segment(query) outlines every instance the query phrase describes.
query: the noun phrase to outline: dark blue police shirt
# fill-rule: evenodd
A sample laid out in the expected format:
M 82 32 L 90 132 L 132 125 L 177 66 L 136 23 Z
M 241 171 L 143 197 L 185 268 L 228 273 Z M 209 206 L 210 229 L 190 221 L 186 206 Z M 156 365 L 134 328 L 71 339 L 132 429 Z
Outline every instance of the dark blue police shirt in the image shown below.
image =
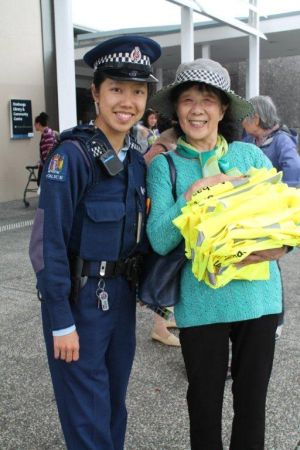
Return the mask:
M 91 168 L 84 154 L 70 141 L 65 141 L 54 150 L 48 160 L 42 175 L 40 200 L 33 228 L 30 246 L 30 256 L 37 278 L 38 287 L 47 306 L 51 321 L 53 331 L 68 328 L 74 324 L 71 308 L 68 300 L 71 285 L 68 255 L 72 252 L 88 260 L 109 260 L 114 261 L 128 256 L 134 253 L 146 251 L 147 245 L 144 229 L 145 219 L 145 183 L 146 167 L 142 156 L 130 145 L 124 164 L 124 170 L 114 177 L 105 174 L 100 166 L 95 163 L 99 176 L 98 182 L 93 185 Z M 143 227 L 140 245 L 136 245 L 137 218 L 140 211 L 143 216 Z

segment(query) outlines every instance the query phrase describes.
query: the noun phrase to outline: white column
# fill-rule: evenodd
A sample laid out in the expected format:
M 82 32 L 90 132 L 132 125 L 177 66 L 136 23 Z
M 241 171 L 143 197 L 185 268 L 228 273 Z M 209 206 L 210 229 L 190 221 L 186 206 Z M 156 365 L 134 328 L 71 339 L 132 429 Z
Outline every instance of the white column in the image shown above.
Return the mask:
M 57 75 L 58 102 L 59 124 L 59 131 L 75 126 L 77 123 L 76 100 L 74 49 L 73 34 L 72 11 L 72 0 L 54 0 L 54 12 L 55 34 L 56 55 Z
M 210 55 L 211 51 L 210 53 L 211 46 L 207 44 L 206 45 L 202 45 L 201 48 L 202 58 L 210 59 Z
M 245 97 L 247 99 L 251 98 L 249 94 L 249 83 L 250 85 L 249 80 L 249 61 L 247 61 L 245 75 L 246 88 Z
M 162 67 L 156 67 L 155 70 L 154 74 L 157 79 L 158 79 L 158 83 L 156 83 L 156 91 L 162 89 L 163 85 L 163 72 Z
M 259 95 L 259 78 L 260 56 L 260 38 L 257 36 L 253 36 L 249 35 L 249 53 L 248 76 L 248 84 L 246 87 L 246 91 L 248 95 L 248 98 Z M 258 13 L 251 10 L 249 10 L 249 19 L 248 21 L 250 25 L 258 30 L 259 28 L 259 17 Z M 249 0 L 249 3 L 257 7 L 258 0 Z
M 193 19 L 193 9 L 183 6 L 181 8 L 181 62 L 189 62 L 194 60 L 194 52 Z

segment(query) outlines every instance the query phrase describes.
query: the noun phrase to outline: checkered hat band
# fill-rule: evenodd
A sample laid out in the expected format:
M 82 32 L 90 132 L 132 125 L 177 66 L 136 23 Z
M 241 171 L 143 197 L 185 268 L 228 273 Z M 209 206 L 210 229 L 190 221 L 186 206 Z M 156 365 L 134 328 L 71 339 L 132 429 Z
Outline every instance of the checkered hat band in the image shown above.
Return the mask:
M 128 63 L 132 63 L 141 65 L 150 66 L 150 58 L 146 55 L 141 55 L 141 58 L 137 61 L 133 60 L 130 53 L 115 53 L 107 55 L 97 59 L 94 64 L 94 68 L 95 70 L 100 66 L 106 63 L 121 63 L 119 62 Z
M 192 81 L 203 82 L 214 86 L 222 90 L 226 91 L 230 91 L 230 83 L 222 76 L 216 73 L 214 73 L 204 70 L 187 70 L 182 72 L 177 75 L 175 83 L 179 82 Z

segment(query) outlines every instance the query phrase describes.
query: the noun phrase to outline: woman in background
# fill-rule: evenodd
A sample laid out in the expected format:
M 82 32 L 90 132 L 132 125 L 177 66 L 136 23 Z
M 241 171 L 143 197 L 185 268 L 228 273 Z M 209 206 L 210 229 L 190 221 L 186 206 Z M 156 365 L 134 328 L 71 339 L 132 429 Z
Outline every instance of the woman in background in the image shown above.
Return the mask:
M 40 156 L 38 172 L 38 177 L 37 184 L 39 187 L 42 173 L 45 162 L 50 151 L 56 143 L 56 134 L 48 125 L 49 116 L 45 112 L 41 112 L 35 119 L 35 123 L 34 124 L 35 130 L 41 133 L 40 146 L 40 151 L 39 149 Z
M 276 169 L 283 172 L 283 182 L 287 183 L 289 186 L 296 187 L 300 186 L 300 157 L 298 153 L 298 136 L 295 131 L 282 124 L 277 112 L 276 107 L 271 97 L 261 95 L 252 98 L 248 101 L 252 104 L 254 110 L 253 114 L 243 120 L 242 124 L 244 129 L 247 134 L 243 140 L 257 145 L 270 160 Z
M 252 115 L 244 119 L 242 123 L 244 129 L 247 134 L 243 140 L 246 142 L 253 143 L 259 147 L 262 151 L 271 161 L 273 165 L 278 171 L 282 171 L 283 175 L 283 181 L 292 187 L 300 187 L 300 157 L 298 153 L 298 136 L 295 131 L 282 124 L 277 112 L 277 109 L 271 97 L 261 95 L 252 98 L 248 101 L 252 104 L 254 111 Z M 284 320 L 284 312 L 279 317 L 276 333 L 276 339 L 280 338 L 282 331 Z
M 170 119 L 158 113 L 157 128 L 158 126 L 159 135 L 158 139 L 157 139 L 144 156 L 146 163 L 149 164 L 155 156 L 163 152 L 171 150 L 175 150 L 176 147 L 177 137 L 176 133 L 173 127 L 173 121 Z
M 152 109 L 147 109 L 140 123 L 137 124 L 135 128 L 136 137 L 137 141 L 141 147 L 141 153 L 143 154 L 147 153 L 150 148 L 160 135 L 159 131 L 157 127 L 158 114 Z

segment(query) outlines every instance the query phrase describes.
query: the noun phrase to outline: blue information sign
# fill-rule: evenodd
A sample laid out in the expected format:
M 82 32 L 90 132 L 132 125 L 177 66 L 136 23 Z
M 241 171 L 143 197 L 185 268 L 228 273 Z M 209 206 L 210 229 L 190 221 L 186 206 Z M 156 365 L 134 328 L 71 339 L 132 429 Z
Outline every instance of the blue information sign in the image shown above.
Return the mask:
M 10 99 L 10 112 L 11 134 L 11 139 L 24 139 L 33 137 L 33 133 L 32 114 L 31 100 L 24 100 Z

